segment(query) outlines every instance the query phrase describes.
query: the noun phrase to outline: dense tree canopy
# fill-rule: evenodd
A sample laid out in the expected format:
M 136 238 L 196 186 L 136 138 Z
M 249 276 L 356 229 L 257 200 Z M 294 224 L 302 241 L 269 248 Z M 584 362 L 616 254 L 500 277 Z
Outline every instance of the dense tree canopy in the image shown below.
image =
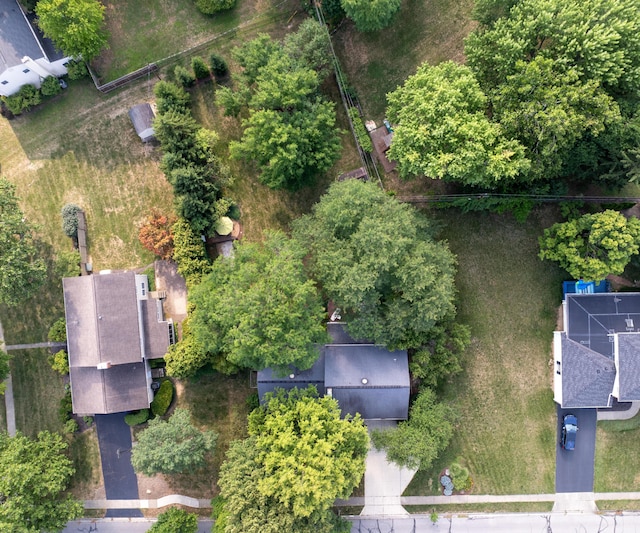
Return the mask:
M 57 46 L 67 55 L 75 57 L 80 56 L 86 61 L 92 61 L 107 45 L 107 34 L 104 28 L 104 5 L 97 0 L 39 0 L 35 8 L 38 19 L 38 24 L 46 37 L 51 38 Z
M 473 32 L 468 38 L 465 48 L 468 63 L 486 90 L 505 84 L 508 76 L 516 73 L 518 61 L 532 61 L 539 55 L 553 60 L 566 69 L 575 69 L 581 81 L 594 80 L 613 92 L 635 92 L 640 85 L 640 6 L 637 0 L 590 0 L 578 2 L 571 0 L 522 0 L 514 5 L 507 17 L 499 18 L 492 27 Z
M 284 50 L 287 55 L 302 65 L 313 69 L 317 72 L 320 80 L 325 79 L 333 70 L 329 37 L 326 27 L 313 18 L 307 18 L 300 25 L 296 31 L 287 35 L 283 42 Z
M 18 433 L 15 437 L 11 437 L 6 433 L 0 432 L 0 498 L 2 502 L 0 506 L 0 530 L 10 532 L 39 533 L 43 531 L 61 531 L 69 520 L 77 518 L 82 512 L 82 504 L 71 497 L 63 495 L 74 472 L 71 460 L 63 453 L 68 446 L 59 435 L 42 431 L 35 440 Z
M 174 474 L 194 470 L 202 467 L 205 463 L 206 453 L 213 453 L 218 435 L 213 431 L 203 432 L 192 425 L 189 410 L 177 408 L 167 422 L 157 417 L 150 421 L 147 429 L 138 434 L 138 441 L 132 452 L 131 461 L 135 470 L 149 476 L 159 473 L 168 474 Z
M 476 185 L 491 187 L 505 180 L 511 181 L 521 173 L 527 171 L 530 165 L 524 154 L 524 148 L 518 141 L 507 139 L 500 125 L 489 120 L 486 115 L 487 99 L 468 67 L 449 62 L 436 66 L 422 65 L 415 74 L 407 79 L 404 85 L 388 95 L 389 106 L 387 110 L 388 117 L 394 124 L 394 137 L 388 154 L 390 159 L 399 161 L 399 170 L 402 176 L 419 175 Z
M 544 231 L 544 236 L 540 238 L 540 258 L 557 261 L 575 280 L 600 281 L 610 274 L 618 275 L 622 273 L 633 255 L 638 254 L 640 245 L 640 220 L 634 217 L 627 219 L 617 211 L 608 210 L 600 213 L 586 214 L 573 220 L 556 224 Z
M 242 75 L 237 78 L 238 89 L 221 88 L 217 93 L 217 102 L 226 108 L 228 114 L 237 115 L 244 106 L 248 106 L 249 116 L 242 121 L 244 132 L 241 139 L 230 143 L 230 156 L 257 163 L 260 170 L 260 181 L 273 189 L 286 188 L 295 190 L 311 182 L 316 175 L 327 170 L 337 159 L 340 149 L 334 106 L 319 94 L 319 78 L 317 70 L 322 73 L 323 63 L 319 61 L 318 51 L 326 51 L 327 41 L 322 39 L 315 26 L 302 26 L 300 36 L 289 37 L 284 45 L 273 41 L 266 35 L 262 35 L 235 50 L 234 56 L 243 68 Z M 303 47 L 296 47 L 297 43 L 304 37 L 313 38 Z M 304 64 L 312 59 L 313 65 Z
M 419 394 L 410 409 L 409 419 L 398 424 L 397 428 L 390 430 L 375 431 L 372 436 L 373 441 L 376 447 L 385 449 L 389 460 L 401 466 L 416 469 L 428 469 L 440 453 L 447 447 L 453 435 L 453 411 L 449 406 L 437 402 L 435 393 L 431 389 L 425 388 Z
M 33 295 L 45 281 L 46 271 L 45 263 L 38 255 L 34 242 L 32 229 L 25 219 L 23 214 L 18 205 L 18 199 L 15 194 L 15 186 L 5 179 L 0 177 L 0 302 L 9 305 L 16 305 Z
M 329 511 L 336 498 L 347 498 L 358 484 L 364 473 L 368 441 L 367 431 L 360 417 L 341 419 L 336 400 L 328 397 L 318 398 L 314 388 L 302 391 L 294 390 L 288 395 L 282 390 L 249 416 L 249 439 L 232 444 L 222 467 L 219 483 L 225 502 L 226 533 L 275 533 L 283 531 L 294 531 L 304 533 L 330 533 L 350 530 Z
M 7 378 L 10 372 L 10 368 L 9 363 L 11 357 L 6 351 L 0 350 L 0 394 L 4 394 L 6 387 L 5 379 Z
M 353 20 L 358 30 L 367 32 L 380 30 L 390 25 L 401 6 L 401 0 L 341 0 L 342 6 L 347 16 Z
M 410 206 L 399 202 L 386 194 L 373 184 L 352 180 L 334 183 L 309 215 L 294 222 L 294 236 L 304 244 L 310 253 L 309 268 L 327 295 L 342 310 L 351 336 L 399 348 L 419 347 L 430 341 L 429 332 L 438 321 L 455 313 L 455 258 L 445 243 L 434 242 L 429 222 Z
M 552 59 L 537 56 L 532 62 L 517 61 L 515 73 L 507 77 L 507 82 L 499 88 L 493 100 L 494 117 L 499 121 L 507 135 L 518 140 L 527 148 L 526 155 L 532 162 L 531 176 L 537 179 L 550 175 L 558 175 L 569 150 L 587 133 L 596 136 L 605 130 L 606 126 L 621 119 L 617 103 L 601 89 L 595 80 L 580 81 L 578 70 L 559 68 Z
M 288 374 L 288 365 L 292 364 L 301 369 L 309 368 L 319 356 L 317 344 L 327 340 L 323 321 L 325 312 L 314 283 L 305 276 L 302 260 L 304 253 L 296 244 L 281 233 L 273 233 L 268 236 L 264 244 L 246 243 L 236 246 L 234 258 L 220 258 L 214 262 L 211 273 L 191 292 L 191 300 L 195 307 L 190 320 L 190 326 L 197 341 L 210 354 L 222 353 L 234 365 L 257 369 L 271 367 L 284 374 Z

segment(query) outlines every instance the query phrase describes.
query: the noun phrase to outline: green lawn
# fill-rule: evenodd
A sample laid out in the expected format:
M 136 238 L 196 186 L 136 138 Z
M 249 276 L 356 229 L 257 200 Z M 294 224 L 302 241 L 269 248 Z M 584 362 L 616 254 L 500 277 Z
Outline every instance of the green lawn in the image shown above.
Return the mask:
M 178 382 L 178 407 L 188 408 L 192 415 L 193 422 L 197 425 L 215 430 L 219 436 L 214 457 L 204 468 L 195 472 L 171 477 L 168 481 L 178 493 L 200 498 L 212 497 L 216 491 L 216 484 L 219 470 L 230 442 L 247 436 L 247 425 L 246 420 L 248 412 L 247 398 L 257 390 L 249 387 L 249 374 L 244 372 L 234 376 L 226 376 L 215 373 L 202 375 L 186 382 Z
M 367 119 L 375 119 L 379 125 L 384 117 L 386 105 L 386 94 L 401 85 L 408 76 L 414 73 L 418 65 L 426 61 L 435 64 L 448 59 L 463 61 L 463 39 L 476 25 L 469 19 L 474 0 L 403 0 L 401 10 L 390 27 L 378 32 L 358 33 L 350 22 L 343 24 L 334 36 L 334 45 L 350 85 L 356 89 Z
M 594 486 L 596 492 L 612 492 L 636 490 L 640 481 L 640 415 L 636 415 L 633 419 L 621 421 L 602 421 L 598 422 L 596 437 L 595 477 Z M 640 507 L 640 502 L 636 502 L 636 508 Z M 609 509 L 614 507 L 603 507 Z
M 108 47 L 93 64 L 103 81 L 109 81 L 151 63 L 156 62 L 211 39 L 241 25 L 246 29 L 239 30 L 246 38 L 246 32 L 269 31 L 274 29 L 274 21 L 278 22 L 279 29 L 285 28 L 290 17 L 299 11 L 299 4 L 294 0 L 279 1 L 275 0 L 240 0 L 234 9 L 212 16 L 204 15 L 198 11 L 193 0 L 139 0 L 130 2 L 106 3 L 106 25 L 110 34 Z M 238 31 L 232 31 L 230 37 L 224 37 L 221 42 L 235 38 Z M 217 39 L 214 46 L 218 46 Z
M 470 325 L 472 330 L 472 344 L 465 357 L 465 372 L 444 388 L 443 401 L 453 404 L 460 415 L 451 444 L 430 470 L 418 473 L 406 491 L 407 495 L 438 494 L 437 476 L 457 457 L 464 457 L 474 481 L 473 492 L 479 494 L 549 493 L 554 491 L 555 454 L 555 408 L 552 398 L 550 367 L 552 331 L 555 327 L 557 307 L 560 303 L 562 273 L 551 264 L 541 262 L 537 257 L 537 236 L 555 220 L 555 211 L 543 209 L 533 213 L 524 225 L 509 217 L 479 213 L 467 215 L 454 211 L 443 211 L 435 213 L 443 226 L 443 234 L 458 257 L 459 320 Z

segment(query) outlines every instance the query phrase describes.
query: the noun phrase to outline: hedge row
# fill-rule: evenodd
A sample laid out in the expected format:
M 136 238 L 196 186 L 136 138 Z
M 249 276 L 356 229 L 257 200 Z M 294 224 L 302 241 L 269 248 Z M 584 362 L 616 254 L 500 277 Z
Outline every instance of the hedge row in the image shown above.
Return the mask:
M 166 413 L 172 401 L 174 393 L 174 387 L 171 380 L 166 379 L 162 383 L 151 404 L 151 410 L 154 416 L 162 416 Z

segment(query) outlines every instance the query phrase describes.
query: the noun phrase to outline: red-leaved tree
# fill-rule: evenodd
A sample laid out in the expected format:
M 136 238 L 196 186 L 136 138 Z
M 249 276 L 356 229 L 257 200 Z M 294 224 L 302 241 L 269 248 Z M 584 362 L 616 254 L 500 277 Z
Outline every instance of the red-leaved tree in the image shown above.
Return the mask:
M 162 259 L 172 259 L 174 248 L 172 226 L 176 220 L 175 215 L 166 215 L 162 213 L 157 209 L 153 209 L 139 230 L 139 240 L 144 247 Z

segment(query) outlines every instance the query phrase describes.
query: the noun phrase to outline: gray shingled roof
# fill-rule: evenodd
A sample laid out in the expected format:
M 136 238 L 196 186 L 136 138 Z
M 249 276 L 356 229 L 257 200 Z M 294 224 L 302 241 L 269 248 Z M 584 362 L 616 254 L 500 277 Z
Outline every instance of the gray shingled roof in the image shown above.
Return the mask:
M 618 335 L 618 360 L 619 382 L 619 401 L 640 401 L 640 335 L 636 333 L 630 334 L 621 334 Z
M 611 396 L 616 374 L 614 361 L 607 357 L 602 355 L 583 345 L 568 338 L 566 334 L 562 334 L 562 406 L 568 408 L 593 407 L 607 407 L 611 405 Z
M 63 279 L 63 287 L 67 328 L 67 339 L 74 413 L 83 414 L 102 414 L 120 412 L 149 407 L 149 389 L 141 342 L 147 358 L 164 356 L 169 344 L 168 323 L 157 321 L 162 318 L 161 303 L 155 299 L 139 300 L 136 293 L 136 276 L 134 272 L 121 272 L 102 275 L 84 276 Z M 98 369 L 99 363 L 111 363 L 107 368 Z
M 329 393 L 338 401 L 343 415 L 359 413 L 366 419 L 383 419 L 402 420 L 408 417 L 410 386 L 407 351 L 389 352 L 385 347 L 368 344 L 357 344 L 351 339 L 351 344 L 329 344 L 324 346 L 322 355 L 310 370 L 299 372 L 292 369 L 293 377 L 278 378 L 269 368 L 258 372 L 258 392 L 261 402 L 265 393 L 274 391 L 277 387 L 289 390 L 295 387 L 304 388 L 313 383 L 318 389 L 320 394 Z M 348 340 L 343 329 L 335 323 L 330 323 L 327 328 L 334 339 Z M 366 383 L 361 382 L 366 377 Z
M 141 362 L 114 366 L 106 370 L 99 370 L 94 367 L 70 367 L 70 374 L 73 409 L 76 414 L 102 414 L 122 412 L 150 407 L 145 365 L 141 360 Z
M 276 388 L 281 388 L 285 390 L 290 390 L 294 388 L 305 388 L 310 384 L 315 385 L 320 395 L 325 395 L 324 379 L 325 369 L 325 358 L 323 352 L 318 359 L 309 370 L 301 371 L 292 366 L 290 367 L 291 371 L 289 375 L 285 377 L 279 377 L 272 369 L 268 368 L 258 372 L 258 392 L 260 401 L 263 401 L 264 395 L 269 392 L 274 392 Z
M 22 64 L 22 57 L 28 56 L 35 60 L 44 57 L 43 52 L 30 26 L 26 20 L 16 0 L 0 0 L 0 73 L 10 67 Z
M 169 331 L 169 325 L 164 319 L 161 301 L 150 298 L 141 302 L 142 306 L 143 327 L 144 331 L 145 359 L 150 359 L 163 358 L 166 354 L 170 344 Z
M 114 365 L 137 362 L 142 359 L 135 281 L 135 275 L 132 271 L 105 275 L 82 276 L 63 279 L 63 286 L 67 327 L 68 347 L 71 366 L 95 366 L 102 362 L 110 362 Z

